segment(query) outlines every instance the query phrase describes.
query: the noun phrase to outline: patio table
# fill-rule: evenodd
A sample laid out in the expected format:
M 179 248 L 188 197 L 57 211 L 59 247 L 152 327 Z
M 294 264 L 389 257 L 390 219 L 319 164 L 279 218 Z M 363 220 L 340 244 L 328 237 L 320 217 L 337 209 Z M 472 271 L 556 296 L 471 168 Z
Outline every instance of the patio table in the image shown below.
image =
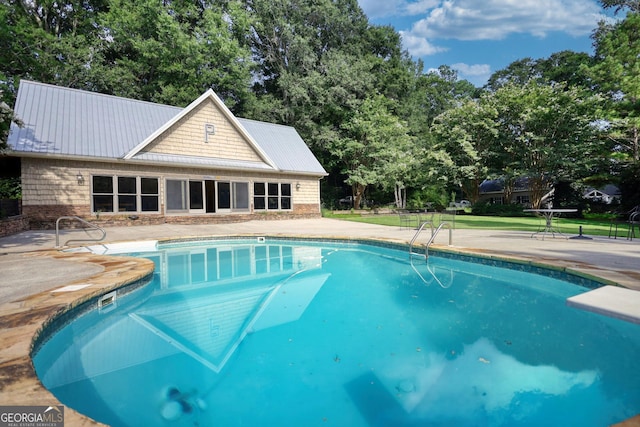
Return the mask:
M 563 213 L 573 213 L 577 212 L 577 209 L 566 209 L 568 208 L 558 209 L 549 208 L 545 209 L 527 209 L 523 212 L 532 212 L 544 216 L 545 220 L 545 226 L 543 230 L 540 230 L 532 234 L 532 238 L 537 235 L 541 235 L 543 241 L 546 234 L 551 233 L 553 238 L 557 234 L 566 238 L 569 236 L 566 236 L 558 230 L 554 228 L 553 223 L 553 217 L 557 218 Z

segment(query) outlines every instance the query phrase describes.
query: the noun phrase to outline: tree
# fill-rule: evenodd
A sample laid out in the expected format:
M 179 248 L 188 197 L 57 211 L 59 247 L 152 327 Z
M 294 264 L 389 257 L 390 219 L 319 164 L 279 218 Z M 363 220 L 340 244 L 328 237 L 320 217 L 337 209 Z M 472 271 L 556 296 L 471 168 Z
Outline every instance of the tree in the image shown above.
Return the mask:
M 522 59 L 514 61 L 504 69 L 496 71 L 491 75 L 485 88 L 492 91 L 495 91 L 508 84 L 523 85 L 532 80 L 536 80 L 540 78 L 541 74 L 537 67 L 538 62 L 529 57 L 527 57 Z
M 250 52 L 245 40 L 249 30 L 249 17 L 239 0 L 221 0 L 209 2 L 134 0 L 74 0 L 58 2 L 14 0 L 2 2 L 0 6 L 0 72 L 7 77 L 4 88 L 15 95 L 18 79 L 25 78 L 70 87 L 174 105 L 186 105 L 209 88 L 213 88 L 236 113 L 251 101 L 250 81 L 253 64 L 250 59 Z
M 592 62 L 592 57 L 583 52 L 575 52 L 566 50 L 560 52 L 554 53 L 547 58 L 537 60 L 535 68 L 539 71 L 542 81 L 548 84 L 564 84 L 567 88 L 576 87 L 585 88 L 585 90 L 590 89 L 591 82 L 587 71 Z
M 516 175 L 528 177 L 531 194 L 531 202 L 534 208 L 538 208 L 550 185 L 560 179 L 575 180 L 591 175 L 596 164 L 602 161 L 605 147 L 598 135 L 598 129 L 593 122 L 596 100 L 592 97 L 584 98 L 580 90 L 559 85 L 551 86 L 530 82 L 523 86 L 508 84 L 492 94 L 497 112 L 497 118 L 501 156 L 503 160 L 502 168 Z
M 100 91 L 133 98 L 176 105 L 186 105 L 210 88 L 214 89 L 230 108 L 237 112 L 249 101 L 251 72 L 250 50 L 237 39 L 235 34 L 249 32 L 247 13 L 237 1 L 218 2 L 202 2 L 174 1 L 158 2 L 154 0 L 111 0 L 109 11 L 100 15 L 100 22 L 107 37 L 103 38 L 101 47 L 108 69 L 107 77 L 101 81 Z
M 413 145 L 406 125 L 389 111 L 389 101 L 381 95 L 366 99 L 349 120 L 341 125 L 345 136 L 334 142 L 333 151 L 345 163 L 345 168 L 342 172 L 348 176 L 346 183 L 352 186 L 354 198 L 354 206 L 358 207 L 367 187 L 371 185 L 380 185 L 388 189 L 393 187 L 396 198 L 396 205 L 401 208 L 406 198 L 405 194 L 408 174 L 417 158 L 410 151 Z
M 107 9 L 106 0 L 69 1 L 63 2 L 14 0 L 0 2 L 0 71 L 6 79 L 1 82 L 8 95 L 15 96 L 18 79 L 25 78 L 73 87 L 79 87 L 87 81 L 80 76 L 86 76 L 91 73 L 95 57 L 95 46 L 102 37 L 96 21 L 98 14 Z M 75 80 L 67 81 L 68 76 L 74 76 Z M 76 72 L 66 72 L 71 68 Z
M 7 141 L 9 134 L 10 130 L 10 126 L 12 122 L 16 124 L 21 127 L 25 124 L 17 117 L 12 109 L 3 101 L 1 101 L 2 95 L 2 91 L 0 91 L 0 154 L 8 148 Z
M 620 160 L 636 163 L 640 162 L 640 13 L 629 13 L 625 19 L 614 24 L 600 23 L 599 28 L 594 33 L 595 57 L 594 64 L 590 71 L 596 90 L 604 95 L 603 112 L 609 137 L 616 145 L 615 149 L 619 154 Z
M 479 185 L 491 171 L 494 155 L 491 151 L 497 147 L 497 112 L 493 105 L 489 94 L 485 94 L 480 100 L 468 100 L 457 107 L 449 109 L 441 114 L 435 119 L 432 130 L 438 142 L 435 148 L 446 152 L 446 157 L 440 156 L 440 168 L 444 167 L 441 174 L 448 177 L 450 183 L 461 188 L 466 197 L 474 203 L 479 200 Z
M 640 12 L 640 0 L 600 0 L 601 5 L 605 9 L 609 9 L 614 8 L 614 13 L 618 13 L 620 11 L 624 9 L 628 9 L 632 12 L 636 13 Z

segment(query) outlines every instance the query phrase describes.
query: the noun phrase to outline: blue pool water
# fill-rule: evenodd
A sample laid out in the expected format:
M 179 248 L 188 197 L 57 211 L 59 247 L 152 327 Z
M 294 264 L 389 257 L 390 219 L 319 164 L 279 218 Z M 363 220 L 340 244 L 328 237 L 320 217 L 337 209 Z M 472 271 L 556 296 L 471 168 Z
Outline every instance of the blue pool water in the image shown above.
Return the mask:
M 151 283 L 125 295 L 119 295 L 114 303 L 90 310 L 60 328 L 36 350 L 33 360 L 40 380 L 63 404 L 111 426 L 605 426 L 640 414 L 640 326 L 567 307 L 564 299 L 589 290 L 578 285 L 544 276 L 434 256 L 410 261 L 406 251 L 367 245 L 266 239 L 262 241 L 230 241 L 169 245 L 155 252 L 132 254 L 152 259 L 157 266 Z

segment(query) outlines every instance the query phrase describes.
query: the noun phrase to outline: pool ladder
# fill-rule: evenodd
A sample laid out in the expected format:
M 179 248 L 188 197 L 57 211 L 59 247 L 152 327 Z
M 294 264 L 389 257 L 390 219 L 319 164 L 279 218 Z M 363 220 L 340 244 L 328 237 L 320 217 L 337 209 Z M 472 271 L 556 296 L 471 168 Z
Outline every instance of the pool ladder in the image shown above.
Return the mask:
M 80 242 L 99 242 L 105 239 L 106 235 L 106 231 L 102 228 L 83 219 L 79 217 L 75 216 L 61 216 L 56 221 L 56 248 L 60 248 L 59 239 L 59 224 L 61 220 L 73 220 L 78 221 L 89 228 L 94 230 L 98 230 L 102 235 L 99 237 L 90 237 L 83 239 L 73 239 L 67 240 L 63 246 L 67 246 L 71 242 L 77 243 Z M 83 231 L 87 234 L 87 229 L 83 227 Z
M 429 247 L 433 242 L 440 231 L 444 228 L 448 228 L 449 232 L 449 236 L 448 245 L 451 246 L 452 244 L 452 230 L 451 223 L 445 221 L 439 224 L 439 226 L 434 230 L 432 221 L 427 221 L 422 223 L 417 231 L 411 240 L 409 246 L 409 251 L 411 255 L 418 254 L 413 251 L 413 249 L 415 242 L 427 224 L 430 226 L 431 236 L 429 240 L 425 246 L 425 250 L 424 255 L 427 260 L 429 256 L 428 251 Z
M 443 284 L 436 275 L 429 265 L 428 250 L 429 247 L 433 242 L 439 231 L 445 227 L 449 229 L 449 246 L 452 246 L 452 230 L 450 222 L 443 222 L 434 230 L 432 221 L 427 221 L 422 223 L 410 242 L 409 248 L 410 262 L 412 268 L 425 284 L 429 285 L 429 283 L 415 266 L 413 262 L 413 256 L 416 255 L 425 257 L 427 270 L 433 278 L 442 288 L 446 288 L 450 287 L 453 280 L 453 276 L 447 285 Z M 431 236 L 428 242 L 425 246 L 424 254 L 414 252 L 413 247 L 416 240 L 427 224 L 429 224 L 431 232 Z

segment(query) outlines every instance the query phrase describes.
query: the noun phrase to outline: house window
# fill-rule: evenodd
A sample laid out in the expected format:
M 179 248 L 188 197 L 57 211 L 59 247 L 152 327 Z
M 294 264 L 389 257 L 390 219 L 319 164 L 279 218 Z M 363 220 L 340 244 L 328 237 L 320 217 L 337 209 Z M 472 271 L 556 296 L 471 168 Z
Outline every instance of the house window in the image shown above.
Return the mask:
M 93 176 L 92 183 L 93 212 L 114 212 L 114 197 L 113 176 Z
M 187 211 L 187 192 L 186 187 L 188 182 L 184 180 L 166 180 L 166 201 L 167 211 Z
M 249 210 L 249 184 L 245 182 L 233 182 L 233 199 L 232 210 Z
M 166 179 L 166 204 L 168 213 L 204 213 L 242 211 L 249 211 L 249 187 L 247 182 L 241 182 L 202 180 L 174 179 Z
M 93 212 L 109 212 L 113 213 L 126 212 L 158 212 L 159 208 L 159 201 L 158 178 L 119 176 L 102 176 L 96 175 L 92 177 L 92 198 Z
M 198 213 L 204 212 L 205 202 L 204 181 L 200 180 L 188 180 L 184 179 L 178 180 L 169 178 L 166 182 L 167 211 L 175 213 L 183 212 Z
M 148 178 L 140 177 L 140 190 L 141 195 L 140 197 L 141 201 L 140 206 L 142 212 L 159 212 L 159 180 L 156 178 Z
M 266 202 L 265 195 L 266 197 L 265 183 L 254 183 L 254 210 L 266 210 Z
M 268 183 L 256 182 L 254 185 L 254 210 L 288 210 L 292 209 L 292 198 L 291 183 Z
M 137 199 L 136 190 L 136 177 L 117 177 L 118 199 L 118 212 L 136 212 L 137 208 L 136 199 Z

